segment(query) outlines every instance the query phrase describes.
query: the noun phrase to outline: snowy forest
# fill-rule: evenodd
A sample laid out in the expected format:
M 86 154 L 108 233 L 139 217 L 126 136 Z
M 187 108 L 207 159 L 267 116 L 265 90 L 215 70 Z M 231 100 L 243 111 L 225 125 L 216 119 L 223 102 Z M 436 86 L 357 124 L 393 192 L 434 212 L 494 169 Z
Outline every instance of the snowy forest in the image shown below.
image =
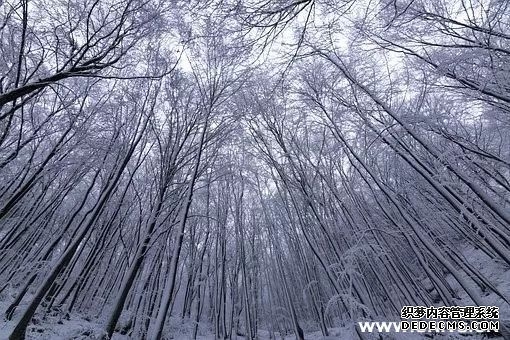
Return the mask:
M 510 1 L 504 0 L 0 0 L 0 339 L 119 339 L 244 339 L 248 340 L 377 339 L 510 339 L 510 11 Z M 403 306 L 498 306 L 501 330 L 493 333 L 364 333 L 356 326 L 359 321 L 400 321 Z

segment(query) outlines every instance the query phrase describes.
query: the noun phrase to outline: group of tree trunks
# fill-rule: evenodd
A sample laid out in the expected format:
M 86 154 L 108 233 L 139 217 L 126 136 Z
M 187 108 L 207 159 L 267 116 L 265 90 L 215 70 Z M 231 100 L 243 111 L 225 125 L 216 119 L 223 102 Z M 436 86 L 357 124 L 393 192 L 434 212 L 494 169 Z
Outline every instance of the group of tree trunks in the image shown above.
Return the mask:
M 268 331 L 271 338 L 291 334 L 302 340 L 306 331 L 318 330 L 327 337 L 332 327 L 353 326 L 356 320 L 397 320 L 404 305 L 490 305 L 487 296 L 496 296 L 501 310 L 509 309 L 510 297 L 498 276 L 510 268 L 510 2 L 493 0 L 429 1 L 422 0 L 334 1 L 311 0 L 171 2 L 152 0 L 91 1 L 5 0 L 0 5 L 0 301 L 5 302 L 4 318 L 12 328 L 10 340 L 24 339 L 30 327 L 78 316 L 101 325 L 103 340 L 118 332 L 136 339 L 163 339 L 185 325 L 192 340 L 208 328 L 216 339 L 257 338 L 260 328 Z M 510 333 L 502 322 L 500 335 L 510 340 Z M 371 338 L 356 327 L 354 332 L 363 340 Z M 493 273 L 479 267 L 483 262 Z

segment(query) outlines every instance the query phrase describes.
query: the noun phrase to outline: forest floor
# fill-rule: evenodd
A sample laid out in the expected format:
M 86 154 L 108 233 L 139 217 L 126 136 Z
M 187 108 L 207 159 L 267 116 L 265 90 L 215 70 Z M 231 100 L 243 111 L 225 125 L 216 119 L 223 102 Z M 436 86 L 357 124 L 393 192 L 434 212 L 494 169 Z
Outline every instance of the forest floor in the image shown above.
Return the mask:
M 97 320 L 88 320 L 77 314 L 71 315 L 68 321 L 60 316 L 47 317 L 44 321 L 37 313 L 27 332 L 27 340 L 74 340 L 97 339 L 97 335 L 101 334 L 102 324 Z M 488 263 L 484 260 L 485 256 L 481 251 L 470 248 L 464 250 L 462 255 L 466 257 L 472 265 L 491 281 L 495 283 L 498 290 L 504 294 L 509 295 L 510 291 L 510 270 L 502 263 Z M 385 335 L 384 339 L 393 340 L 458 340 L 462 339 L 466 340 L 485 339 L 498 340 L 503 338 L 496 336 L 490 338 L 486 335 L 473 333 L 438 333 L 433 335 L 420 333 L 392 333 L 392 337 Z M 305 340 L 321 340 L 344 339 L 348 340 L 356 338 L 353 327 L 339 327 L 330 329 L 330 337 L 323 337 L 319 331 L 305 333 Z M 482 293 L 487 304 L 493 306 L 498 306 L 500 310 L 500 321 L 508 325 L 510 318 L 510 306 L 502 301 L 502 299 L 492 292 Z M 189 324 L 184 323 L 176 319 L 170 321 L 173 335 L 165 339 L 188 340 L 191 328 Z M 448 275 L 447 279 L 460 298 L 458 306 L 473 304 L 464 291 L 459 287 L 454 278 Z M 4 321 L 0 323 L 0 340 L 7 339 L 10 332 L 14 326 L 14 321 Z M 5 311 L 18 292 L 11 292 L 0 297 L 0 311 Z M 210 333 L 208 325 L 200 324 L 198 340 L 213 340 L 214 336 Z M 259 340 L 270 340 L 267 330 L 259 330 Z M 112 340 L 128 340 L 128 337 L 115 333 Z M 281 337 L 277 336 L 277 340 L 295 340 L 294 334 Z M 245 340 L 243 336 L 238 336 L 236 340 Z M 374 333 L 370 338 L 377 339 Z M 14 320 L 19 316 L 15 313 Z M 23 303 L 20 307 L 24 307 Z

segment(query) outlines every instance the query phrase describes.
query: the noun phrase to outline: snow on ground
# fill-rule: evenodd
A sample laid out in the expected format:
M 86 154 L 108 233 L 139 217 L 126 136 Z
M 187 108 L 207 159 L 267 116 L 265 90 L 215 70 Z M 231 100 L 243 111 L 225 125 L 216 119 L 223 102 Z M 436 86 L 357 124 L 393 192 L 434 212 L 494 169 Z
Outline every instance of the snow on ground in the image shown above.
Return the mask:
M 469 263 L 487 278 L 489 282 L 495 285 L 500 292 L 507 297 L 507 300 L 510 300 L 510 271 L 504 263 L 491 260 L 489 262 L 486 254 L 481 250 L 470 247 L 466 247 L 462 252 L 462 255 L 467 259 Z M 500 315 L 500 320 L 506 321 L 510 321 L 510 306 L 501 299 L 501 298 L 491 291 L 487 291 L 486 293 L 481 293 L 481 295 L 487 305 L 499 307 Z M 458 293 L 461 299 L 458 305 L 473 305 L 472 301 L 457 283 L 451 275 L 447 275 L 447 279 L 450 284 Z
M 71 320 L 65 320 L 62 324 L 56 323 L 49 325 L 32 325 L 27 334 L 27 340 L 92 340 L 99 339 L 99 334 L 101 334 L 101 324 L 90 322 L 82 319 L 71 317 Z M 485 336 L 476 334 L 468 334 L 462 335 L 454 333 L 437 334 L 432 338 L 428 335 L 417 333 L 394 333 L 383 338 L 386 340 L 475 340 L 489 339 Z M 330 340 L 339 339 L 344 340 L 357 339 L 353 328 L 329 328 L 330 336 L 326 337 L 322 336 L 320 331 L 305 334 L 305 340 Z M 12 322 L 5 323 L 0 326 L 0 340 L 7 339 L 9 332 L 12 328 Z M 183 340 L 190 340 L 189 334 L 175 334 L 164 339 Z M 258 340 L 270 340 L 268 331 L 264 330 L 259 330 L 258 335 Z M 214 340 L 213 334 L 202 334 L 197 337 L 197 340 Z M 295 340 L 295 335 L 289 335 L 282 337 L 277 335 L 276 340 Z M 113 340 L 128 340 L 129 337 L 114 333 Z M 241 336 L 231 338 L 234 340 L 246 340 L 246 338 Z M 369 339 L 378 339 L 376 335 L 372 334 Z M 491 338 L 495 340 L 499 340 L 499 338 Z

